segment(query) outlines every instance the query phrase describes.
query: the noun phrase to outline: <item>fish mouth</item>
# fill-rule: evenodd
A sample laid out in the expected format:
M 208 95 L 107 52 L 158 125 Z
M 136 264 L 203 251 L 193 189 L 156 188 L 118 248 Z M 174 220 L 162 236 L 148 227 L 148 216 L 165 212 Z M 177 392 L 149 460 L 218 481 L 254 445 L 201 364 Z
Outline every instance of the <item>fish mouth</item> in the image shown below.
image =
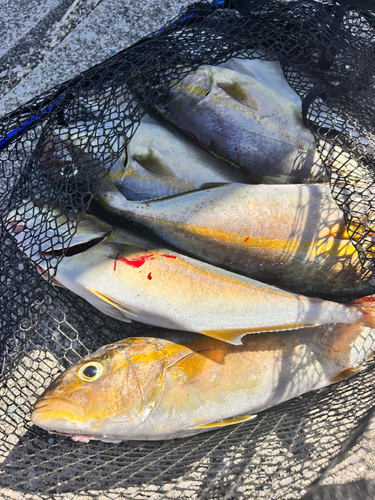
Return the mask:
M 32 422 L 38 424 L 36 420 L 53 418 L 64 419 L 68 419 L 73 416 L 76 417 L 83 416 L 85 413 L 81 405 L 69 399 L 63 397 L 59 398 L 41 398 L 35 403 L 33 412 L 31 416 Z
M 63 249 L 53 249 L 50 251 L 40 252 L 40 255 L 44 258 L 54 258 L 62 256 L 65 257 L 71 257 L 78 254 L 82 253 L 90 249 L 100 243 L 111 234 L 110 232 L 99 237 L 83 243 L 72 245 L 67 248 Z
M 88 442 L 92 439 L 98 440 L 105 440 L 111 442 L 120 442 L 100 434 L 92 434 L 88 424 L 85 420 L 86 413 L 80 405 L 74 401 L 64 398 L 52 397 L 50 398 L 42 398 L 37 401 L 34 406 L 34 410 L 31 415 L 31 422 L 36 425 L 46 430 L 52 434 L 57 434 L 69 437 L 75 441 Z M 89 431 L 87 434 L 85 430 Z
M 25 225 L 22 221 L 10 220 L 8 221 L 7 222 L 7 229 L 11 232 L 17 234 L 23 231 L 25 226 Z

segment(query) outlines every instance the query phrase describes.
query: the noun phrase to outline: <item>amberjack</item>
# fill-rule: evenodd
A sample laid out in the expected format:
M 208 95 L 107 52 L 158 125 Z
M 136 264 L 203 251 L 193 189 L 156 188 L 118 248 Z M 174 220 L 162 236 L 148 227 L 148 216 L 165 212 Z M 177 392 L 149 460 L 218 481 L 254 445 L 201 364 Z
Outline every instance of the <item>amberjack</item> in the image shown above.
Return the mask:
M 36 402 L 31 418 L 33 423 L 53 433 L 66 434 L 76 441 L 99 440 L 109 442 L 128 440 L 155 440 L 179 438 L 221 428 L 255 418 L 257 413 L 301 394 L 342 380 L 359 372 L 368 358 L 372 356 L 375 348 L 374 330 L 356 325 L 335 324 L 290 331 L 256 334 L 244 338 L 242 346 L 235 346 L 196 334 L 152 329 L 143 333 L 144 337 L 133 337 L 106 346 L 80 360 L 57 378 Z
M 223 267 L 240 274 L 295 292 L 332 299 L 359 297 L 373 292 L 375 287 L 361 280 L 361 263 L 356 249 L 350 239 L 343 214 L 333 198 L 328 184 L 272 185 L 256 185 L 232 184 L 174 196 L 145 203 L 128 201 L 108 180 L 98 186 L 97 198 L 106 211 L 123 220 L 128 219 L 148 227 L 157 235 L 180 250 L 214 265 Z M 345 186 L 341 187 L 341 197 L 345 192 Z

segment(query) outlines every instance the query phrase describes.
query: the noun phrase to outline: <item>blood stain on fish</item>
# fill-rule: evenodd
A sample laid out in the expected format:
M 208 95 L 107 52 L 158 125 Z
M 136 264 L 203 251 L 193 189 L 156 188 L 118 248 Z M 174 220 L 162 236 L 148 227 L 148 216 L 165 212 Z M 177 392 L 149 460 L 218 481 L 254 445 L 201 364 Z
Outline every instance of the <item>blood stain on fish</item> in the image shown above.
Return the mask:
M 371 296 L 366 296 L 368 297 L 364 297 L 363 296 L 362 301 L 371 302 L 375 302 L 375 297 Z
M 375 297 L 372 295 L 368 296 L 366 296 L 352 301 L 351 304 L 356 304 L 366 302 L 375 302 Z
M 150 260 L 154 260 L 155 258 L 153 254 L 149 254 L 147 255 L 143 255 L 132 259 L 128 259 L 124 257 L 119 257 L 119 255 L 116 256 L 115 261 L 114 268 L 115 272 L 116 268 L 117 261 L 121 262 L 132 267 L 137 268 L 141 267 L 145 262 Z
M 162 254 L 162 256 L 167 257 L 165 258 L 177 259 L 177 256 L 166 254 Z
M 151 272 L 150 272 L 147 277 L 149 280 L 152 280 Z
M 248 236 L 247 239 L 246 237 L 244 241 L 246 242 L 249 238 Z

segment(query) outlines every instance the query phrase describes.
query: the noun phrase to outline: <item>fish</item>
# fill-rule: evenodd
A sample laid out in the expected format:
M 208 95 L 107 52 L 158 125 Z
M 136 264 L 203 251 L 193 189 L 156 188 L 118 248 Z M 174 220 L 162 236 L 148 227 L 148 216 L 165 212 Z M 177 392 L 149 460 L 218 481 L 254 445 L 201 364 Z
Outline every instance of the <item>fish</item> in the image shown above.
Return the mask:
M 231 168 L 228 164 L 217 159 L 193 144 L 176 131 L 154 120 L 150 115 L 147 114 L 141 118 L 140 124 L 128 145 L 121 162 L 116 162 L 108 172 L 108 176 L 129 200 L 145 200 L 164 197 L 173 194 L 201 189 L 215 183 L 239 182 L 250 183 L 250 179 L 238 171 Z
M 58 377 L 45 391 L 35 404 L 31 417 L 32 423 L 52 433 L 64 434 L 76 441 L 86 442 L 97 440 L 115 443 L 126 440 L 160 440 L 180 438 L 219 429 L 256 418 L 259 412 L 304 393 L 338 382 L 358 373 L 373 354 L 375 347 L 375 330 L 355 325 L 334 324 L 296 330 L 246 336 L 241 346 L 235 346 L 193 333 L 150 329 L 137 336 L 110 344 L 83 358 Z
M 274 88 L 280 96 L 281 94 L 301 108 L 302 102 L 298 94 L 291 88 L 287 82 L 279 61 L 276 59 L 272 60 L 254 59 L 234 57 L 223 63 L 216 66 L 222 68 L 229 69 L 234 71 L 251 77 L 258 80 L 263 83 Z M 263 55 L 267 57 L 276 57 L 269 53 L 263 52 Z
M 333 198 L 328 184 L 249 185 L 233 183 L 210 189 L 206 189 L 142 203 L 127 201 L 109 181 L 98 186 L 97 199 L 103 208 L 121 221 L 127 219 L 148 227 L 156 235 L 183 252 L 189 253 L 193 257 L 234 272 L 294 292 L 334 300 L 355 298 L 375 292 L 375 286 L 361 280 L 361 263 L 356 249 L 350 239 L 343 214 Z M 345 186 L 341 186 L 340 197 L 345 196 Z
M 72 128 L 58 127 L 52 129 L 38 150 L 37 158 L 40 166 L 49 172 L 53 178 L 76 175 L 82 167 L 94 165 L 96 171 L 105 169 L 108 176 L 129 200 L 148 200 L 229 182 L 252 183 L 251 179 L 191 143 L 183 136 L 168 126 L 159 123 L 149 115 L 144 115 L 129 143 L 124 135 L 117 135 L 110 122 L 96 127 L 94 122 L 78 122 Z
M 227 162 L 258 182 L 274 184 L 326 182 L 325 168 L 316 149 L 313 135 L 303 124 L 301 110 L 301 106 L 274 87 L 255 77 L 226 68 L 211 66 L 200 66 L 197 70 L 190 73 L 168 90 L 166 97 L 157 104 L 155 109 L 163 118 L 178 128 L 200 146 L 218 158 Z
M 30 246 L 25 245 L 33 233 L 35 213 L 29 211 L 20 219 L 17 215 L 20 211 L 8 213 L 5 227 L 14 238 L 18 245 L 32 260 L 45 278 L 52 276 L 55 281 L 83 298 L 106 314 L 124 322 L 138 321 L 149 325 L 198 333 L 237 345 L 241 344 L 242 337 L 251 333 L 291 329 L 338 322 L 368 326 L 375 324 L 375 297 L 370 295 L 345 304 L 294 294 L 283 290 L 200 261 L 177 252 L 157 241 L 136 231 L 112 226 L 111 232 L 103 237 L 102 232 L 92 228 L 90 242 L 85 238 L 85 245 L 69 246 L 60 252 L 42 249 L 30 256 Z M 65 233 L 64 222 L 60 222 L 52 209 L 51 217 L 56 234 Z M 90 224 L 91 219 L 85 221 L 85 235 Z M 80 224 L 77 225 L 76 238 L 80 236 Z M 25 220 L 27 213 L 31 213 L 32 218 Z

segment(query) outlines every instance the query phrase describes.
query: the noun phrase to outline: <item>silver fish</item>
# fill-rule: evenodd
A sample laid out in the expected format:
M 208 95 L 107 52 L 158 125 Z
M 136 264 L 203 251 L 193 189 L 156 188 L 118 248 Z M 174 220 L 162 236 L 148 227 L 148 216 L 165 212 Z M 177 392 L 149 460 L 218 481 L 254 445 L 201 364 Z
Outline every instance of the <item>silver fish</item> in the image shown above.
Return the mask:
M 37 214 L 31 211 L 32 218 L 27 218 L 30 209 L 22 217 L 20 209 L 7 215 L 7 228 L 23 251 L 33 259 L 46 277 L 60 259 L 54 278 L 61 285 L 76 293 L 107 314 L 126 322 L 134 320 L 160 327 L 196 332 L 237 345 L 241 344 L 241 338 L 250 333 L 297 328 L 337 322 L 372 326 L 375 322 L 374 296 L 365 297 L 346 305 L 290 293 L 282 290 L 199 261 L 173 251 L 139 234 L 113 227 L 108 235 L 103 237 L 102 226 L 96 232 L 96 225 L 91 229 L 92 239 L 83 246 L 75 247 L 70 245 L 63 254 L 41 248 L 38 253 L 30 254 L 30 246 L 24 246 L 35 230 Z M 66 234 L 64 220 L 60 223 L 52 209 L 51 220 L 57 221 L 55 233 Z M 85 221 L 85 240 L 92 219 Z M 41 207 L 42 213 L 46 217 L 45 208 Z M 80 225 L 78 225 L 77 238 L 80 234 Z
M 115 215 L 147 226 L 158 236 L 182 251 L 211 264 L 227 268 L 231 271 L 299 293 L 333 299 L 358 297 L 374 292 L 375 287 L 361 280 L 361 263 L 356 249 L 353 245 L 347 232 L 343 214 L 331 196 L 330 188 L 327 184 L 295 185 L 256 185 L 230 184 L 212 189 L 202 190 L 144 203 L 127 201 L 109 181 L 99 185 L 98 199 L 105 209 Z M 342 186 L 341 197 L 346 190 Z M 375 224 L 368 222 L 369 227 Z
M 69 435 L 73 440 L 87 442 L 93 439 L 109 442 L 128 440 L 155 440 L 179 438 L 221 428 L 251 419 L 259 412 L 308 391 L 326 386 L 346 378 L 360 371 L 361 367 L 375 351 L 375 330 L 359 326 L 336 324 L 293 331 L 248 335 L 241 346 L 234 346 L 206 337 L 185 332 L 150 330 L 144 332 L 145 337 L 130 338 L 104 347 L 81 360 L 56 379 L 35 404 L 31 419 L 33 423 L 51 432 Z
M 321 182 L 327 178 L 319 156 L 316 151 L 313 134 L 303 125 L 300 106 L 283 93 L 254 77 L 228 69 L 211 66 L 201 66 L 170 89 L 167 96 L 157 109 L 166 120 L 175 125 L 198 144 L 218 158 L 226 161 L 259 182 L 268 183 L 288 183 Z
M 83 167 L 93 164 L 99 169 L 106 168 L 108 176 L 129 200 L 145 200 L 158 198 L 173 194 L 190 191 L 226 182 L 252 182 L 247 177 L 188 141 L 180 134 L 161 124 L 146 115 L 142 119 L 131 141 L 125 147 L 125 137 L 112 130 L 112 123 L 97 127 L 94 122 L 78 122 L 70 129 L 62 127 L 52 130 L 38 151 L 38 160 L 42 168 L 46 169 L 54 177 L 74 175 Z M 117 160 L 113 162 L 113 155 L 119 155 Z

